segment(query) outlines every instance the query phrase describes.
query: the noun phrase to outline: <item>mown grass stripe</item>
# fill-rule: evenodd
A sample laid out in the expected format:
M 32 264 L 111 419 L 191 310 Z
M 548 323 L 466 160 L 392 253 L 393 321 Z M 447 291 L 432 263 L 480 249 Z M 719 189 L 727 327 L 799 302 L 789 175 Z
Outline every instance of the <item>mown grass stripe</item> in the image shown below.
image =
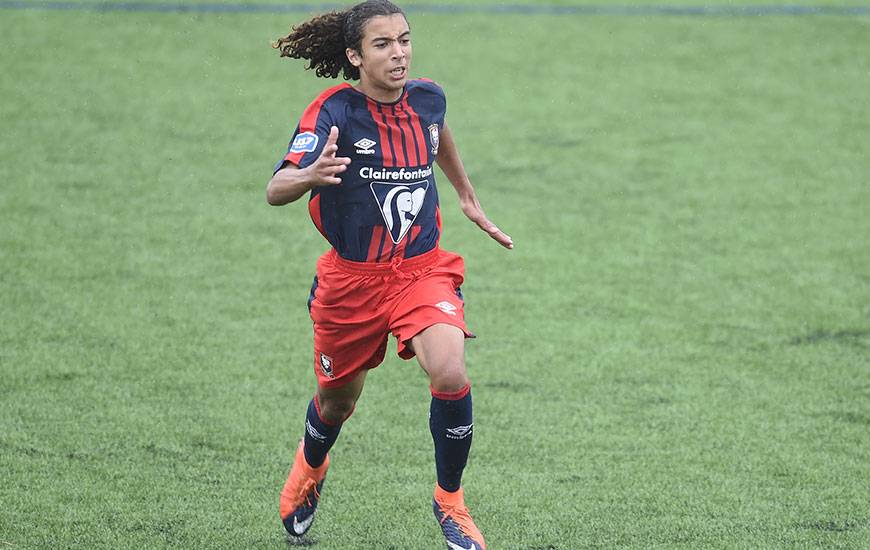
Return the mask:
M 843 6 L 753 5 L 742 6 L 720 5 L 679 6 L 675 5 L 613 5 L 556 6 L 550 5 L 456 5 L 424 4 L 405 7 L 406 11 L 420 13 L 472 13 L 496 15 L 555 15 L 648 17 L 653 16 L 726 17 L 800 16 L 870 16 L 870 6 Z M 314 12 L 341 8 L 347 4 L 335 3 L 322 3 L 283 5 L 263 3 L 252 4 L 214 3 L 189 4 L 174 2 L 161 3 L 139 2 L 85 2 L 0 0 L 0 9 L 18 9 L 117 12 L 222 13 L 273 13 Z

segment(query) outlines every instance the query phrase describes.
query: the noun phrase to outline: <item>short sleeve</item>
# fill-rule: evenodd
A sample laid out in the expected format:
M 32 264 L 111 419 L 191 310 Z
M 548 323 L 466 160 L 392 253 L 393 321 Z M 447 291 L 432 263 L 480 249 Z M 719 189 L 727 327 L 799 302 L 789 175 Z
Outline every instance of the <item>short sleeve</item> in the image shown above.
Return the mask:
M 438 124 L 439 128 L 443 128 L 446 115 L 447 106 L 446 95 L 441 86 L 434 81 L 426 78 L 422 78 L 414 82 L 426 98 L 428 109 L 434 115 L 435 121 Z
M 290 163 L 302 168 L 309 166 L 319 157 L 327 140 L 332 126 L 341 126 L 341 121 L 334 116 L 332 105 L 336 101 L 329 101 L 338 92 L 350 85 L 341 85 L 325 91 L 307 107 L 290 140 L 286 154 L 275 166 L 273 173 Z

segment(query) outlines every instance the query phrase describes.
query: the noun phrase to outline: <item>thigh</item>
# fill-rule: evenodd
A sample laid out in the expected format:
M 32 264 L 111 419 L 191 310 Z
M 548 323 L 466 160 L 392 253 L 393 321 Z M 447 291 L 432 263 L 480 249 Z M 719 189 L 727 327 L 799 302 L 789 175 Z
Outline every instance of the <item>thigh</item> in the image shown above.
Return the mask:
M 379 329 L 370 325 L 338 324 L 326 322 L 314 324 L 314 366 L 319 388 L 335 388 L 346 385 L 361 371 L 377 367 L 384 360 L 387 343 L 386 325 Z
M 446 257 L 431 271 L 408 287 L 397 302 L 390 319 L 390 329 L 398 342 L 398 354 L 404 359 L 411 359 L 415 354 L 415 346 L 408 345 L 414 337 L 428 328 L 438 324 L 450 325 L 457 329 L 467 338 L 475 337 L 467 328 L 464 317 L 464 301 L 460 286 L 463 280 L 461 257 L 444 252 Z
M 441 323 L 430 326 L 411 338 L 409 345 L 415 353 L 420 365 L 430 378 L 432 388 L 439 392 L 453 392 L 462 389 L 468 382 L 464 356 L 464 347 L 465 333 L 456 326 Z
M 385 308 L 378 307 L 383 289 L 373 278 L 357 277 L 318 266 L 318 274 L 309 299 L 309 307 L 314 329 L 314 367 L 319 387 L 334 388 L 346 385 L 361 371 L 376 367 L 383 361 L 387 343 L 389 315 Z

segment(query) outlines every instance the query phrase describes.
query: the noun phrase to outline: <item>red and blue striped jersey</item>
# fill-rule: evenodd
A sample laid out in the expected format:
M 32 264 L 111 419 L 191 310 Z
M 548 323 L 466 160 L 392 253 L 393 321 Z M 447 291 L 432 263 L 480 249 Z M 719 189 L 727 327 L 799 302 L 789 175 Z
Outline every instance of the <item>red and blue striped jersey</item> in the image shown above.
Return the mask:
M 369 98 L 346 83 L 327 89 L 307 107 L 289 145 L 286 156 L 276 166 L 275 171 L 290 162 L 304 169 L 318 158 L 328 137 L 331 126 L 338 126 L 339 132 L 337 156 L 351 158 L 340 185 L 313 188 L 309 200 L 309 212 L 316 227 L 344 259 L 363 262 L 385 262 L 397 257 L 411 258 L 437 247 L 441 232 L 441 221 L 433 168 L 446 111 L 446 99 L 441 87 L 429 80 L 412 80 L 407 83 L 400 99 L 393 103 L 380 103 Z

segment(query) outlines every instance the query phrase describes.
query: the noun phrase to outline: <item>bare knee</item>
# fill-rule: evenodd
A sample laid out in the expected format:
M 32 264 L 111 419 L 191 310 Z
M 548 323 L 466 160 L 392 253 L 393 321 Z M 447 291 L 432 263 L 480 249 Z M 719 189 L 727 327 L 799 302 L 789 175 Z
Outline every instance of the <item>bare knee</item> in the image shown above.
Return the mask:
M 317 391 L 317 397 L 318 413 L 323 421 L 333 425 L 342 423 L 351 415 L 363 389 L 367 371 L 363 370 L 356 374 L 346 384 L 336 387 L 330 388 L 318 386 Z
M 469 382 L 463 358 L 458 358 L 450 361 L 446 361 L 439 365 L 429 366 L 428 372 L 430 377 L 430 383 L 434 391 L 441 393 L 453 393 L 462 390 Z
M 430 378 L 430 383 L 434 391 L 442 393 L 452 393 L 463 389 L 468 383 L 464 354 L 464 340 L 465 336 L 462 330 L 455 326 L 444 324 L 436 324 L 423 331 L 411 340 L 412 348 L 416 354 L 420 365 Z
M 350 396 L 337 396 L 318 392 L 318 413 L 322 420 L 329 424 L 340 424 L 350 416 L 354 409 L 357 398 Z

